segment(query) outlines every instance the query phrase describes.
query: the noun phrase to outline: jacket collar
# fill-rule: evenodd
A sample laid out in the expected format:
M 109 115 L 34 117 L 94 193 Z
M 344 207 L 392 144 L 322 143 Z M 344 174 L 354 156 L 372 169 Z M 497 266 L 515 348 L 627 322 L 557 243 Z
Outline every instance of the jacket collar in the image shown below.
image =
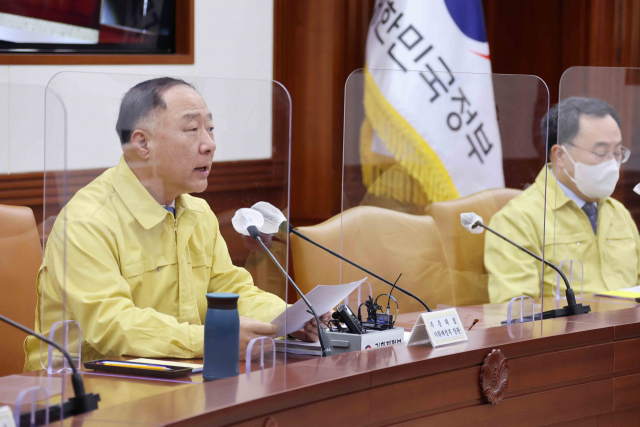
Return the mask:
M 116 191 L 136 220 L 146 229 L 150 229 L 157 225 L 165 219 L 168 211 L 161 206 L 150 194 L 130 168 L 123 156 L 122 156 L 118 165 L 114 168 L 114 172 L 112 176 L 112 181 Z M 204 212 L 199 206 L 184 195 L 180 195 L 176 200 L 176 214 L 183 209 L 200 212 Z

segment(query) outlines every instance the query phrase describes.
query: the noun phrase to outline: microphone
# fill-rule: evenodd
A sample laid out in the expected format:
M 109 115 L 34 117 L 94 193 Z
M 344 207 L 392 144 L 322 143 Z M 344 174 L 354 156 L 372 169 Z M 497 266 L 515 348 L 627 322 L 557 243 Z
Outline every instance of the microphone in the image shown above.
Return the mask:
M 411 297 L 425 307 L 428 312 L 433 312 L 426 303 L 414 294 L 387 280 L 381 277 L 350 260 L 314 241 L 297 231 L 292 224 L 288 224 L 288 231 L 308 242 L 318 247 L 364 272 L 374 277 L 393 288 L 397 289 L 401 292 Z M 274 206 L 266 202 L 258 202 L 251 208 L 263 214 L 264 222 L 263 228 L 265 228 L 268 221 L 269 223 L 269 229 L 281 230 L 281 224 L 286 224 L 286 219 L 280 210 Z M 265 231 L 261 229 L 260 231 Z
M 542 313 L 542 318 L 545 319 L 563 317 L 574 315 L 585 314 L 591 311 L 590 306 L 585 306 L 576 303 L 574 292 L 568 280 L 563 272 L 556 266 L 492 229 L 484 224 L 482 218 L 478 215 L 474 213 L 462 213 L 460 216 L 462 226 L 472 233 L 477 234 L 482 233 L 482 229 L 485 229 L 523 251 L 556 271 L 562 278 L 565 284 L 566 290 L 567 306 L 561 309 L 550 310 Z
M 288 280 L 303 300 L 316 320 L 317 324 L 319 341 L 321 347 L 322 357 L 332 356 L 334 353 L 329 339 L 315 310 L 312 305 L 269 250 L 264 244 L 260 236 L 259 227 L 264 226 L 264 219 L 261 213 L 255 210 L 247 208 L 242 208 L 236 212 L 232 220 L 232 224 L 235 230 L 241 234 L 250 236 L 258 242 Z
M 98 409 L 98 402 L 101 400 L 99 394 L 86 394 L 81 376 L 68 352 L 61 346 L 53 341 L 10 319 L 0 314 L 0 320 L 26 333 L 34 336 L 52 346 L 61 352 L 67 360 L 72 369 L 71 381 L 75 396 L 64 403 L 50 407 L 49 414 L 49 422 L 54 422 L 66 417 L 78 415 Z M 45 413 L 46 409 L 41 409 L 36 412 L 36 425 L 42 425 L 45 423 Z M 30 425 L 30 413 L 21 414 L 20 424 Z

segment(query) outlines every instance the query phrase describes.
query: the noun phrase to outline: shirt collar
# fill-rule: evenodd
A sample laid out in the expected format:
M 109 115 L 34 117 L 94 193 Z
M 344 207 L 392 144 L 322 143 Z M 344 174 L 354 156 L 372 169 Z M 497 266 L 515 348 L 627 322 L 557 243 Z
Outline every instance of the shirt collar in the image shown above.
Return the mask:
M 167 215 L 168 211 L 156 201 L 142 184 L 130 168 L 123 156 L 122 156 L 119 163 L 116 167 L 112 176 L 112 181 L 116 191 L 136 220 L 146 229 L 150 229 L 164 220 Z M 204 212 L 197 204 L 190 201 L 184 194 L 173 201 L 170 206 L 182 208 L 199 212 Z
M 583 207 L 587 202 L 580 197 L 574 192 L 557 179 L 551 168 L 550 167 L 550 171 L 553 176 L 556 180 L 556 181 L 558 185 L 569 199 L 574 201 L 578 206 L 578 207 L 583 208 Z
M 161 205 L 162 207 L 166 209 L 168 207 L 176 209 L 175 208 L 175 199 L 168 205 Z
M 541 170 L 535 181 L 536 185 L 542 193 L 542 197 L 545 198 L 545 171 L 549 172 L 546 182 L 546 205 L 553 210 L 559 209 L 571 200 L 572 200 L 581 208 L 587 203 L 579 197 L 556 179 L 552 171 L 551 164 L 549 164 Z M 609 200 L 609 198 L 601 201 L 597 204 L 598 208 Z M 557 191 L 557 187 L 563 190 L 561 191 Z

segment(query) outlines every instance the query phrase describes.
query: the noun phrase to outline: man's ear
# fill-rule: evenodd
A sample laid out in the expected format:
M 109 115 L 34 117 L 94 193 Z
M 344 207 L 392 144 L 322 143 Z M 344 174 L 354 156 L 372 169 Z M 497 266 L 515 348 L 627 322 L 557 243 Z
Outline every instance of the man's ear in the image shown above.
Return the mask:
M 563 148 L 562 148 L 557 144 L 555 144 L 551 149 L 551 158 L 554 163 L 560 168 L 564 168 L 565 157 L 565 153 Z
M 132 133 L 130 141 L 133 147 L 133 148 L 141 159 L 147 160 L 149 157 L 148 136 L 145 131 L 140 130 L 136 130 Z

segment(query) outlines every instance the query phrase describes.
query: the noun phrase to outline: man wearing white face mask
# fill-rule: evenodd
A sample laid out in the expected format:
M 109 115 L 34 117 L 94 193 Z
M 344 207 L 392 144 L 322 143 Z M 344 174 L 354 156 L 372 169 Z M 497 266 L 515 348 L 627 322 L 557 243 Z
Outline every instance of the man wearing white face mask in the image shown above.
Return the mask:
M 542 122 L 542 137 L 548 132 L 548 156 L 550 160 L 546 188 L 546 222 L 545 259 L 557 264 L 565 260 L 580 260 L 584 267 L 584 293 L 590 293 L 635 286 L 638 282 L 640 239 L 636 225 L 627 209 L 619 202 L 610 197 L 618 182 L 620 165 L 628 160 L 630 152 L 622 143 L 621 122 L 618 114 L 612 106 L 601 100 L 575 97 L 564 100 L 552 108 Z M 489 295 L 491 302 L 504 302 L 518 295 L 540 296 L 541 271 L 539 262 L 489 233 L 485 240 L 485 266 L 489 274 Z M 543 233 L 543 210 L 545 199 L 545 168 L 530 187 L 510 202 L 492 218 L 490 226 L 542 257 Z M 544 268 L 544 296 L 551 295 L 557 276 L 549 267 Z

